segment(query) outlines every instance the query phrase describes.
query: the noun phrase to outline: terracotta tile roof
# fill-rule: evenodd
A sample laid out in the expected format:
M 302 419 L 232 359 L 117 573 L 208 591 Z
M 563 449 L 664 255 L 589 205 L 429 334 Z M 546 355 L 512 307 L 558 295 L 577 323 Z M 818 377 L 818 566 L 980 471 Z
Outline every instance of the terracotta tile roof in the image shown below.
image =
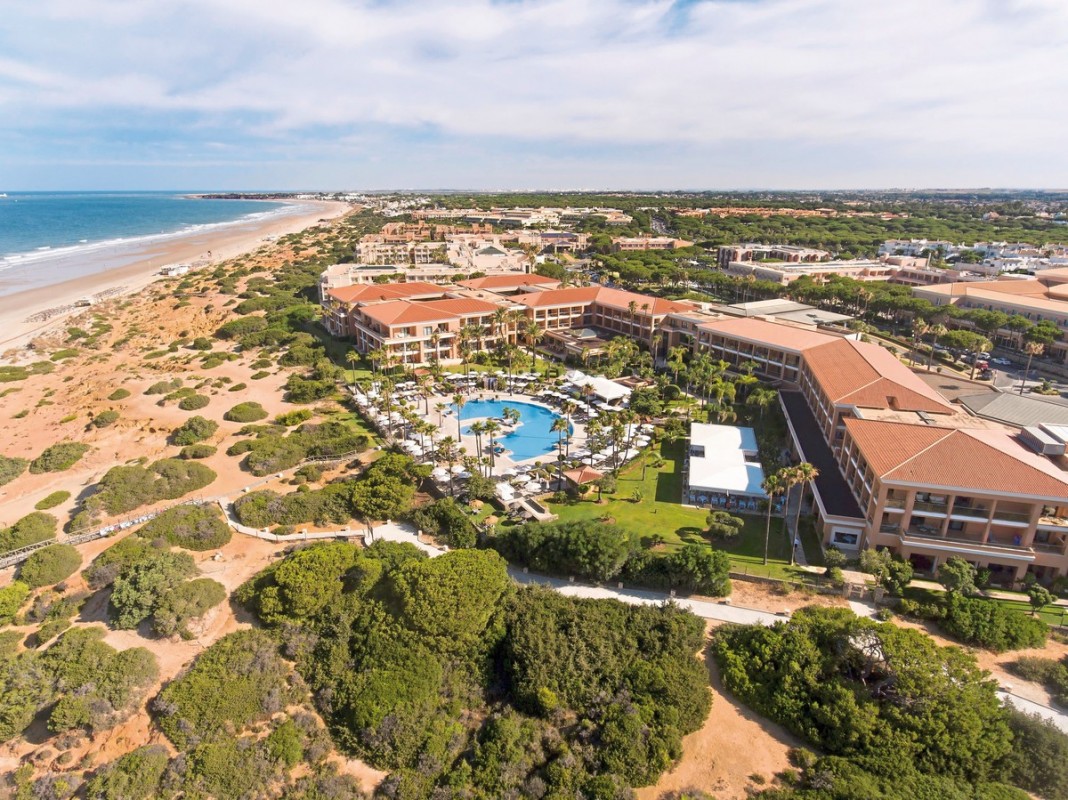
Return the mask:
M 513 298 L 515 302 L 530 307 L 541 307 L 545 306 L 585 304 L 593 302 L 597 297 L 600 287 L 571 287 L 567 288 L 523 294 Z
M 386 326 L 412 323 L 456 320 L 464 316 L 473 315 L 491 314 L 499 307 L 495 304 L 479 300 L 461 298 L 419 302 L 414 302 L 403 300 L 374 304 L 362 307 L 361 311 L 368 317 Z
M 738 338 L 751 342 L 769 345 L 796 353 L 834 341 L 837 337 L 806 328 L 781 324 L 753 318 L 729 318 L 699 325 L 700 329 Z
M 1068 473 L 1059 473 L 1052 463 L 1028 450 L 1008 432 L 941 428 L 871 420 L 846 419 L 846 427 L 872 469 L 884 480 L 934 487 L 1026 495 L 1043 498 L 1063 498 L 1068 496 Z
M 809 370 L 832 402 L 859 406 L 939 413 L 952 413 L 954 409 L 937 392 L 918 377 L 887 350 L 877 345 L 844 339 L 838 339 L 806 351 L 804 358 Z
M 328 294 L 339 301 L 347 304 L 379 302 L 422 296 L 444 295 L 448 291 L 446 287 L 424 282 L 413 282 L 409 283 L 377 284 L 362 284 L 335 288 L 328 290 Z
M 577 485 L 583 485 L 601 479 L 604 474 L 588 466 L 581 466 L 583 467 L 565 471 L 563 475 Z
M 491 290 L 501 288 L 524 286 L 544 286 L 548 288 L 554 288 L 560 285 L 560 281 L 551 277 L 534 274 L 516 274 L 514 275 L 493 275 L 468 280 L 460 281 L 459 285 L 474 289 L 484 289 Z
M 661 315 L 676 312 L 694 311 L 697 307 L 690 303 L 677 301 L 672 301 L 620 290 L 597 286 L 590 286 L 549 290 L 527 294 L 514 298 L 516 302 L 531 307 L 586 304 L 596 302 L 603 305 L 624 310 L 628 309 L 630 302 L 635 302 L 640 312 L 642 305 L 648 305 L 649 311 L 655 315 Z

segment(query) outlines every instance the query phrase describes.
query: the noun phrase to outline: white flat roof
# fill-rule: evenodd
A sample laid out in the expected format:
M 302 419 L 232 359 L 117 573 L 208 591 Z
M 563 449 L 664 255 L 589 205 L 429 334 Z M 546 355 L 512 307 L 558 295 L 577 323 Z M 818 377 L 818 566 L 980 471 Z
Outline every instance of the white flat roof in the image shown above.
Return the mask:
M 755 433 L 752 428 L 695 423 L 691 425 L 690 440 L 689 489 L 696 491 L 722 492 L 753 497 L 767 497 L 763 489 L 764 474 L 759 461 L 747 461 L 746 456 L 756 457 L 758 450 Z M 694 448 L 703 448 L 704 455 L 694 455 Z
M 631 389 L 604 377 L 596 376 L 590 376 L 578 371 L 568 372 L 565 378 L 577 386 L 590 385 L 596 395 L 606 401 L 618 400 L 627 397 L 631 394 Z

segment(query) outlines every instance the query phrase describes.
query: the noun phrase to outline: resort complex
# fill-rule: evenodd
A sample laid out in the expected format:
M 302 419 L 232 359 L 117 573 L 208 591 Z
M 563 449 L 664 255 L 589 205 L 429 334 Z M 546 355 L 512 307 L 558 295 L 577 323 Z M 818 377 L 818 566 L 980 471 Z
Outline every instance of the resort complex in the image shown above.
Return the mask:
M 929 574 L 949 557 L 958 556 L 990 571 L 995 581 L 1010 584 L 1031 576 L 1045 581 L 1068 573 L 1068 468 L 1063 427 L 1015 429 L 971 414 L 965 406 L 951 402 L 882 345 L 866 342 L 842 323 L 850 318 L 779 299 L 731 306 L 673 300 L 596 285 L 560 288 L 559 281 L 530 274 L 500 274 L 443 285 L 416 282 L 327 289 L 323 296 L 326 324 L 360 351 L 411 368 L 462 363 L 478 352 L 511 345 L 585 368 L 596 365 L 620 336 L 650 352 L 663 369 L 668 352 L 680 348 L 691 358 L 701 354 L 737 372 L 745 371 L 769 383 L 779 394 L 791 436 L 792 459 L 816 464 L 819 474 L 812 486 L 817 525 L 824 544 L 854 554 L 869 548 L 888 548 Z M 766 496 L 750 430 L 693 423 L 689 429 L 688 484 L 679 503 L 757 512 Z M 609 407 L 579 407 L 566 414 L 579 452 L 571 451 L 566 467 L 597 469 L 612 458 L 587 442 L 583 415 L 614 412 L 627 405 L 621 383 L 601 378 L 600 401 Z M 542 379 L 500 375 L 490 383 L 481 378 L 458 385 L 502 394 L 536 386 L 540 403 L 573 401 L 581 384 L 571 381 L 562 396 L 546 395 Z M 1008 287 L 1042 286 L 1006 296 L 1036 303 L 1035 293 L 1059 291 L 1055 274 L 1042 282 L 1004 281 Z M 953 299 L 974 298 L 974 284 L 953 284 L 927 291 Z M 626 458 L 633 442 L 630 435 L 613 450 Z M 505 459 L 509 469 L 523 469 L 522 459 Z M 430 422 L 445 431 L 444 417 L 431 415 Z

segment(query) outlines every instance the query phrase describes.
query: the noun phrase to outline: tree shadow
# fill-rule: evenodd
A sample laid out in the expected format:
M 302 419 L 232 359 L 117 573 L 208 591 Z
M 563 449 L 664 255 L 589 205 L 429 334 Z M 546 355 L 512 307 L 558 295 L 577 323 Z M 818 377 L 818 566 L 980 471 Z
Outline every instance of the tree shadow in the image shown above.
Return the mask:
M 685 543 L 708 544 L 705 538 L 703 529 L 691 526 L 686 526 L 675 529 L 676 535 Z

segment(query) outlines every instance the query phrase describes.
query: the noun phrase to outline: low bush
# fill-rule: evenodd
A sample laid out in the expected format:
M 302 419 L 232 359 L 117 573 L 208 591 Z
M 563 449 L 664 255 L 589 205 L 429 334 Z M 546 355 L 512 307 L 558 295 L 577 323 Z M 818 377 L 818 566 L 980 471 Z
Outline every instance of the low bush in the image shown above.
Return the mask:
M 120 417 L 120 413 L 115 410 L 105 410 L 95 415 L 92 420 L 92 425 L 97 428 L 105 428 L 115 423 Z
M 1035 715 L 1029 715 L 1014 709 L 1010 706 L 1007 710 L 1009 727 L 1013 736 L 1013 750 L 1006 760 L 1006 779 L 1019 786 L 1047 800 L 1068 800 L 1068 737 L 1051 721 Z
M 0 528 L 0 553 L 6 552 L 47 540 L 55 536 L 59 521 L 53 516 L 40 512 L 33 512 L 19 520 L 9 528 Z
M 247 388 L 247 384 L 243 383 L 237 383 L 229 387 L 228 390 L 230 392 L 239 392 L 244 390 Z
M 212 341 L 205 337 L 197 337 L 190 343 L 189 347 L 192 349 L 202 351 L 211 351 L 214 345 Z
M 1025 657 L 1006 665 L 1010 672 L 1024 679 L 1042 684 L 1060 705 L 1068 707 L 1068 657 L 1059 661 L 1054 659 L 1037 657 Z
M 40 510 L 47 510 L 55 507 L 61 504 L 70 498 L 71 494 L 70 491 L 60 490 L 51 493 L 39 501 L 35 505 L 35 509 Z
M 75 357 L 79 354 L 79 350 L 75 348 L 65 348 L 55 352 L 50 355 L 50 360 L 56 362 Z
M 5 485 L 20 476 L 26 469 L 29 465 L 29 461 L 22 458 L 4 456 L 0 455 L 0 486 Z
M 116 401 L 128 398 L 131 394 L 130 391 L 124 388 L 119 388 L 109 395 L 107 399 L 111 401 Z
M 180 446 L 192 445 L 211 437 L 218 429 L 219 423 L 197 415 L 190 418 L 172 432 L 170 439 L 172 444 Z
M 184 639 L 189 639 L 194 636 L 189 629 L 189 624 L 203 616 L 206 612 L 223 602 L 227 596 L 225 586 L 209 578 L 199 578 L 180 584 L 162 597 L 153 614 L 153 629 L 156 634 L 162 636 L 177 635 Z
M 264 720 L 286 706 L 296 696 L 290 685 L 290 668 L 279 656 L 277 643 L 268 632 L 260 630 L 242 630 L 228 635 L 200 654 L 186 673 L 165 686 L 155 704 L 160 728 L 175 746 L 183 748 L 192 742 L 205 740 L 230 731 L 241 730 L 253 722 Z
M 202 409 L 208 405 L 210 401 L 209 397 L 205 395 L 194 394 L 190 396 L 182 398 L 179 402 L 178 407 L 182 410 L 189 411 Z
M 181 505 L 168 509 L 144 525 L 138 535 L 150 541 L 159 538 L 166 540 L 169 544 L 193 551 L 202 551 L 219 548 L 231 540 L 231 530 L 223 519 L 221 510 L 215 503 L 201 505 L 193 504 Z
M 455 548 L 469 548 L 475 546 L 477 539 L 477 530 L 461 506 L 451 498 L 445 498 L 416 509 L 409 515 L 409 521 L 424 532 L 441 540 L 449 546 Z
M 183 459 L 202 459 L 210 457 L 217 452 L 217 448 L 213 446 L 204 444 L 194 444 L 183 447 L 178 456 Z
M 91 589 L 98 590 L 111 585 L 119 574 L 126 568 L 140 562 L 151 558 L 159 549 L 145 539 L 135 535 L 122 539 L 98 555 L 83 573 L 86 582 Z
M 87 444 L 72 442 L 61 442 L 47 448 L 35 459 L 29 465 L 30 472 L 37 474 L 41 473 L 65 471 L 71 467 L 81 459 L 90 448 Z
M 123 755 L 96 772 L 86 785 L 86 797 L 90 800 L 152 800 L 160 795 L 159 789 L 161 780 L 170 760 L 166 747 L 159 745 L 146 745 Z
M 234 514 L 243 525 L 259 529 L 282 525 L 288 526 L 310 523 L 325 527 L 330 524 L 343 524 L 353 520 L 352 498 L 353 482 L 338 482 L 316 490 L 306 488 L 284 495 L 268 490 L 252 492 L 237 499 L 233 505 Z
M 176 589 L 186 579 L 197 573 L 193 558 L 186 553 L 177 553 L 161 550 L 153 550 L 148 556 L 123 567 L 115 579 L 110 599 L 110 614 L 113 624 L 119 629 L 133 629 L 152 616 L 165 597 Z
M 144 393 L 146 395 L 162 394 L 165 395 L 181 388 L 183 382 L 181 378 L 175 378 L 169 381 L 161 381 L 153 384 L 146 389 Z
M 241 403 L 228 410 L 224 415 L 224 419 L 231 422 L 248 423 L 257 422 L 264 419 L 268 416 L 267 412 L 259 403 L 250 401 Z
M 314 412 L 310 409 L 298 409 L 293 411 L 281 414 L 275 417 L 274 424 L 286 427 L 291 427 L 300 424 L 309 420 L 314 416 Z
M 990 600 L 960 596 L 959 592 L 947 595 L 945 603 L 945 618 L 938 623 L 941 629 L 951 636 L 967 644 L 972 644 L 997 652 L 1045 646 L 1050 628 L 1044 621 Z
M 33 588 L 57 584 L 76 572 L 81 567 L 81 556 L 75 547 L 65 544 L 54 544 L 33 552 L 22 564 L 19 571 L 19 579 Z
M 0 625 L 11 623 L 30 594 L 30 588 L 28 584 L 20 580 L 16 580 L 4 587 L 0 587 Z
M 106 473 L 97 486 L 98 492 L 85 502 L 83 513 L 87 513 L 91 520 L 101 508 L 111 514 L 127 513 L 145 505 L 169 499 L 178 499 L 189 493 L 203 488 L 216 479 L 216 473 L 208 467 L 197 462 L 173 458 L 159 460 L 147 467 L 135 466 L 114 467 Z

